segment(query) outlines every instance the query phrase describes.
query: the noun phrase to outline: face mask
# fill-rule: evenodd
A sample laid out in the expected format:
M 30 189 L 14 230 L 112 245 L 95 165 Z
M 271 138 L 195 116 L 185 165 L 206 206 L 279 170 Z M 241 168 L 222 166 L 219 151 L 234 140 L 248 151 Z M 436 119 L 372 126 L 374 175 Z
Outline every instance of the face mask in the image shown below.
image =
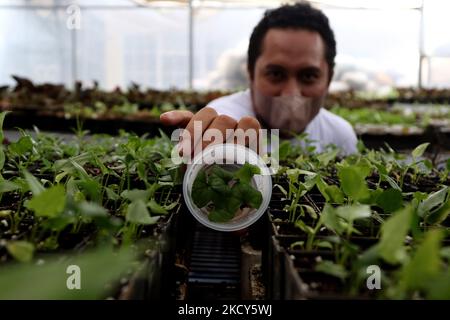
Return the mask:
M 325 97 L 316 98 L 306 97 L 300 95 L 280 96 L 267 96 L 263 95 L 257 91 L 253 90 L 253 104 L 257 116 L 268 128 L 275 129 L 280 129 L 280 132 L 287 134 L 294 132 L 296 133 L 300 133 L 304 131 L 306 127 L 317 114 L 321 107 Z

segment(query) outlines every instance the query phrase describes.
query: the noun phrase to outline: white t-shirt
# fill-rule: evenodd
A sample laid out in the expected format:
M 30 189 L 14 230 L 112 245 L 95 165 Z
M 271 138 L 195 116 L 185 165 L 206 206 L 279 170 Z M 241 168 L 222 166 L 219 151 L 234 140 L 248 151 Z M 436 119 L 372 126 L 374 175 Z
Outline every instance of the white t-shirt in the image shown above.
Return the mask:
M 342 149 L 343 154 L 351 154 L 357 152 L 356 143 L 357 145 L 357 137 L 351 125 L 345 120 L 339 116 L 334 114 L 323 108 L 322 107 L 316 116 L 307 126 L 305 131 L 308 135 L 308 139 L 314 141 L 310 144 L 316 146 L 316 152 L 323 152 L 325 145 L 333 144 Z M 250 89 L 212 100 L 207 106 L 213 108 L 220 115 L 224 114 L 233 118 L 238 121 L 245 116 L 255 117 L 255 113 L 252 106 Z M 295 139 L 291 142 L 296 143 Z

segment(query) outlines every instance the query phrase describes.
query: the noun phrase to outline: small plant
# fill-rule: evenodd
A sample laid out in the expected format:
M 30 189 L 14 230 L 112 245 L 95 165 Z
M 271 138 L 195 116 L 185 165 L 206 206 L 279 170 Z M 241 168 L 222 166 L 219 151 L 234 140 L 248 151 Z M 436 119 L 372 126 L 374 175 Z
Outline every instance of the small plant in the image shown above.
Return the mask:
M 254 175 L 260 173 L 260 169 L 256 166 L 246 163 L 238 170 L 234 172 L 229 171 L 217 165 L 213 165 L 201 170 L 198 174 L 193 184 L 192 191 L 192 198 L 195 205 L 200 208 L 207 208 L 209 220 L 215 222 L 226 222 L 241 214 L 244 214 L 246 210 L 259 208 L 262 202 L 262 194 L 252 186 L 251 182 Z
M 45 252 L 58 252 L 62 250 L 84 250 L 102 243 L 109 243 L 118 246 L 133 244 L 142 239 L 156 238 L 173 214 L 178 210 L 180 197 L 177 187 L 179 176 L 179 167 L 170 161 L 170 154 L 172 143 L 165 134 L 155 138 L 139 137 L 130 133 L 121 132 L 120 136 L 100 135 L 86 135 L 80 126 L 75 137 L 68 143 L 59 137 L 39 132 L 36 128 L 34 137 L 21 129 L 19 139 L 15 142 L 10 141 L 0 145 L 0 240 L 4 240 L 0 246 L 1 261 L 8 261 L 12 258 L 19 261 L 26 261 Z M 0 116 L 0 140 L 3 141 L 2 123 L 7 113 L 3 112 Z

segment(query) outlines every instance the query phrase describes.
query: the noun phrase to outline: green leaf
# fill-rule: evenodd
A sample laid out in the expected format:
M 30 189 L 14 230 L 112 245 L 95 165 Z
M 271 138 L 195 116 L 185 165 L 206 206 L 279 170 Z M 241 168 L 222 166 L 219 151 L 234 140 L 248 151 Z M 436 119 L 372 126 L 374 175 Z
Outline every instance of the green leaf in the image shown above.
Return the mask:
M 0 300 L 26 300 L 44 300 L 105 299 L 114 293 L 111 288 L 115 288 L 121 278 L 131 268 L 134 257 L 130 248 L 126 248 L 119 251 L 115 249 L 102 247 L 79 255 L 74 253 L 69 256 L 60 254 L 50 258 L 45 258 L 44 263 L 40 265 L 30 264 L 13 264 L 0 267 Z M 80 290 L 69 290 L 67 286 L 68 280 L 74 273 L 67 273 L 71 265 L 79 266 L 80 270 Z
M 258 209 L 260 206 L 263 200 L 261 192 L 255 189 L 250 185 L 245 183 L 238 183 L 233 186 L 232 191 L 234 196 L 238 199 L 245 205 L 247 205 L 252 208 Z
M 77 205 L 79 210 L 82 215 L 86 217 L 99 217 L 106 216 L 108 215 L 108 211 L 103 207 L 96 203 L 84 201 L 78 204 Z
M 425 172 L 429 172 L 433 169 L 433 165 L 431 161 L 429 159 L 425 159 L 423 162 L 423 163 L 428 170 L 429 171 L 425 171 Z
M 377 197 L 376 201 L 377 205 L 383 209 L 385 213 L 391 213 L 401 208 L 403 204 L 403 201 L 402 192 L 396 189 L 391 188 L 384 191 Z
M 443 257 L 443 258 L 448 260 L 449 262 L 450 260 L 450 247 L 445 247 L 441 249 L 440 252 L 441 257 Z
M 291 142 L 289 141 L 283 141 L 279 146 L 279 159 L 282 161 L 286 159 L 289 155 L 291 151 Z
M 47 229 L 52 231 L 59 232 L 61 231 L 69 225 L 75 223 L 77 219 L 75 216 L 71 215 L 60 215 L 60 216 L 53 218 L 49 218 L 49 219 L 42 222 L 43 229 Z M 56 239 L 55 241 L 55 250 L 59 245 Z
M 354 220 L 367 218 L 371 217 L 371 213 L 370 206 L 366 205 L 353 205 L 349 206 L 341 206 L 337 208 L 336 209 L 336 214 L 342 218 L 349 222 L 353 222 Z
M 162 185 L 156 182 L 152 184 L 147 190 L 151 191 L 150 192 L 149 197 L 152 198 L 154 197 L 156 191 L 162 187 Z
M 382 181 L 388 182 L 391 187 L 392 188 L 397 190 L 402 191 L 402 190 L 396 182 L 395 180 L 388 176 L 383 174 L 381 175 Z
M 147 175 L 146 168 L 145 164 L 141 162 L 142 163 L 138 163 L 136 170 L 140 179 L 143 181 L 147 181 Z
M 10 151 L 18 155 L 22 155 L 32 150 L 33 144 L 31 139 L 29 136 L 25 136 L 20 138 L 17 142 L 13 143 L 11 143 L 8 147 Z
M 416 147 L 411 153 L 413 158 L 416 159 L 422 156 L 425 150 L 426 150 L 430 143 L 426 142 L 428 143 L 424 143 Z
M 205 170 L 201 170 L 194 181 L 191 194 L 193 202 L 197 207 L 201 208 L 211 203 L 213 204 L 212 209 L 208 216 L 211 221 L 218 222 L 226 222 L 233 218 L 241 207 L 259 208 L 262 202 L 262 197 L 261 193 L 248 183 L 246 181 L 250 182 L 256 171 L 260 171 L 258 167 L 246 164 L 233 174 L 217 166 L 213 166 Z
M 66 196 L 64 188 L 62 185 L 55 185 L 32 197 L 32 199 L 27 202 L 26 207 L 29 209 L 34 211 L 37 216 L 48 217 L 55 217 L 62 213 L 64 209 L 66 202 Z
M 134 190 L 125 190 L 121 193 L 121 197 L 122 197 L 128 200 L 133 201 L 141 200 L 145 202 L 149 199 L 151 190 L 148 189 L 146 190 L 132 189 Z
M 227 182 L 219 176 L 214 173 L 211 173 L 208 178 L 208 184 L 211 188 L 214 191 L 220 194 L 224 195 L 230 192 L 230 187 L 229 187 Z
M 322 248 L 332 250 L 333 248 L 333 246 L 331 242 L 327 241 L 319 241 L 316 243 L 315 244 L 318 248 Z
M 371 195 L 367 198 L 360 201 L 363 204 L 373 205 L 377 203 L 376 202 L 378 198 L 384 191 L 383 189 L 379 188 L 375 189 L 369 189 L 369 194 Z
M 287 173 L 288 178 L 292 183 L 296 183 L 298 182 L 298 178 L 300 174 L 300 169 L 296 168 L 292 169 L 290 169 L 286 170 L 286 175 Z
M 81 187 L 84 192 L 85 195 L 89 196 L 92 201 L 99 202 L 101 201 L 101 196 L 102 185 L 98 182 L 95 180 L 91 178 L 84 179 L 78 182 L 79 187 Z
M 75 169 L 74 163 L 75 163 L 82 166 L 92 160 L 92 156 L 93 157 L 91 153 L 86 152 L 70 158 L 68 159 L 63 159 L 55 161 L 53 168 L 55 172 L 64 171 L 70 173 L 76 172 L 75 171 L 76 167 Z
M 413 198 L 420 202 L 421 201 L 425 200 L 428 196 L 428 194 L 424 192 L 422 192 L 416 191 L 415 193 L 414 191 Z
M 292 250 L 296 250 L 297 247 L 299 247 L 299 249 L 303 249 L 305 244 L 305 241 L 297 241 L 293 242 L 290 246 L 291 251 Z
M 171 211 L 172 210 L 179 205 L 179 201 L 177 201 L 179 200 L 175 201 L 169 204 L 163 206 L 164 209 L 168 211 Z
M 3 127 L 5 116 L 11 111 L 4 111 L 0 113 L 0 145 L 2 145 L 4 140 L 4 136 Z
M 367 176 L 369 176 L 373 169 L 373 165 L 371 164 L 369 160 L 364 157 L 363 157 L 359 159 L 359 162 L 353 167 L 356 168 L 359 172 L 359 173 L 364 180 Z
M 31 174 L 28 171 L 24 170 L 23 173 L 25 179 L 30 189 L 34 196 L 38 195 L 45 190 L 45 189 L 39 181 Z
M 285 188 L 278 184 L 275 184 L 273 187 L 274 190 L 275 188 L 279 189 L 284 196 L 287 197 L 288 193 Z
M 404 261 L 406 254 L 404 242 L 409 230 L 413 212 L 413 208 L 409 205 L 402 209 L 401 209 L 395 213 L 388 219 L 384 223 L 381 228 L 381 237 L 377 246 L 378 253 L 385 261 L 393 265 Z
M 18 185 L 19 186 L 21 191 L 24 192 L 29 191 L 29 187 L 28 184 L 24 178 L 20 177 L 16 177 L 11 180 L 10 181 Z
M 307 205 L 300 205 L 304 208 L 305 208 L 310 217 L 315 220 L 319 217 L 318 216 L 315 210 L 311 206 Z
M 297 184 L 299 175 L 311 176 L 311 177 L 313 180 L 316 175 L 317 177 L 317 174 L 313 172 L 296 168 L 292 169 L 290 169 L 286 170 L 286 174 L 287 174 L 290 181 Z
M 250 183 L 254 175 L 259 174 L 261 173 L 260 169 L 258 166 L 247 163 L 245 163 L 239 170 L 234 173 L 234 176 L 242 182 L 246 183 Z
M 2 180 L 1 182 L 0 180 L 0 193 L 10 192 L 13 191 L 17 190 L 21 188 L 21 186 L 11 181 L 6 180 Z
M 224 209 L 228 211 L 229 211 L 229 213 L 233 215 L 233 218 L 235 216 L 238 210 L 242 207 L 248 207 L 248 205 L 244 205 L 239 198 L 231 196 L 228 196 L 226 200 L 222 201 L 216 201 L 215 204 L 215 208 L 218 209 Z
M 335 159 L 339 151 L 340 150 L 336 149 L 325 153 L 323 153 L 317 156 L 317 160 L 320 162 L 322 166 L 327 166 L 329 162 Z
M 432 300 L 450 300 L 450 270 L 447 270 L 449 271 L 440 274 L 439 276 L 432 280 L 430 278 L 430 283 L 428 286 L 428 292 L 427 299 Z
M 110 201 L 111 200 L 115 201 L 119 199 L 120 197 L 113 189 L 108 187 L 104 187 L 106 192 L 107 197 Z
M 150 211 L 154 214 L 159 215 L 163 215 L 168 214 L 168 211 L 163 207 L 156 202 L 155 199 L 151 199 L 147 204 L 150 209 Z
M 53 251 L 58 249 L 59 247 L 59 243 L 57 238 L 55 237 L 47 237 L 44 241 L 44 242 L 39 245 L 42 245 L 45 250 L 49 250 Z M 61 230 L 56 230 L 59 231 Z
M 218 223 L 222 223 L 227 222 L 233 218 L 234 218 L 235 214 L 236 213 L 225 209 L 214 209 L 209 213 L 208 218 L 210 221 Z
M 134 201 L 129 204 L 127 209 L 126 220 L 132 223 L 138 224 L 147 225 L 155 224 L 159 219 L 159 217 L 151 217 L 146 205 L 144 201 L 142 200 L 137 200 L 135 201 Z
M 225 182 L 227 183 L 234 178 L 234 177 L 233 173 L 218 166 L 213 166 L 211 169 L 210 174 L 217 176 Z
M 304 179 L 305 180 L 304 183 L 299 183 L 299 184 L 304 190 L 309 191 L 318 183 L 319 177 L 318 175 L 314 173 L 313 175 L 306 175 Z
M 322 272 L 329 275 L 336 277 L 342 280 L 346 279 L 348 275 L 348 273 L 344 266 L 334 263 L 331 261 L 326 260 L 318 263 L 315 268 L 315 271 Z
M 357 144 L 357 149 L 359 153 L 363 153 L 366 149 L 366 147 L 361 139 L 358 139 Z
M 342 234 L 345 230 L 345 225 L 341 223 L 341 222 L 337 214 L 335 209 L 330 205 L 327 203 L 324 207 L 321 214 L 320 222 L 328 229 L 334 231 L 339 234 Z
M 57 183 L 61 183 L 61 182 L 65 176 L 66 177 L 69 173 L 70 172 L 62 172 L 58 174 L 55 177 L 55 182 Z
M 338 174 L 341 183 L 341 187 L 346 195 L 351 198 L 355 200 L 361 200 L 366 198 L 370 196 L 364 174 L 356 167 L 343 167 L 339 169 Z
M 78 173 L 79 177 L 88 181 L 88 180 L 92 180 L 88 173 L 86 171 L 81 164 L 72 159 L 67 160 L 69 161 L 76 173 Z
M 432 224 L 438 224 L 444 222 L 450 214 L 450 197 L 449 195 L 447 202 L 446 200 L 445 204 L 440 207 L 432 212 L 428 215 L 427 215 L 425 219 L 427 223 Z
M 301 230 L 306 233 L 310 235 L 314 235 L 315 233 L 314 229 L 306 224 L 301 220 L 297 220 L 295 223 L 295 227 L 299 228 Z
M 380 176 L 384 175 L 388 175 L 388 171 L 385 166 L 385 165 L 379 162 L 375 161 L 373 163 L 377 169 Z
M 34 252 L 34 246 L 32 243 L 25 241 L 11 241 L 7 242 L 6 247 L 8 251 L 11 256 L 18 261 L 23 262 L 29 262 L 32 260 Z
M 324 198 L 325 198 L 326 202 L 332 202 L 331 196 L 328 194 L 327 190 L 328 184 L 325 183 L 322 178 L 318 177 L 316 183 L 317 187 Z
M 441 261 L 440 254 L 441 242 L 444 237 L 442 230 L 431 230 L 425 234 L 424 240 L 420 245 L 410 261 L 402 268 L 400 279 L 400 283 L 404 290 L 416 290 L 425 289 L 429 284 L 432 279 L 437 277 L 441 269 Z
M 11 216 L 13 212 L 12 210 L 0 210 L 0 218 L 7 217 Z
M 344 202 L 344 195 L 342 191 L 335 185 L 327 185 L 324 189 L 324 194 L 326 194 L 325 198 L 328 198 L 330 202 L 337 204 L 343 204 Z
M 5 162 L 5 156 L 3 148 L 3 145 L 0 145 L 0 170 L 2 170 L 4 166 Z
M 418 209 L 418 215 L 421 217 L 425 217 L 434 209 L 439 208 L 444 205 L 445 202 L 450 189 L 448 188 L 450 187 L 444 187 L 444 188 L 436 192 L 431 193 L 428 197 L 419 204 Z
M 191 196 L 194 203 L 198 208 L 202 208 L 205 206 L 215 198 L 215 191 L 209 188 L 206 179 L 206 172 L 202 170 L 198 174 L 196 178 L 193 183 Z

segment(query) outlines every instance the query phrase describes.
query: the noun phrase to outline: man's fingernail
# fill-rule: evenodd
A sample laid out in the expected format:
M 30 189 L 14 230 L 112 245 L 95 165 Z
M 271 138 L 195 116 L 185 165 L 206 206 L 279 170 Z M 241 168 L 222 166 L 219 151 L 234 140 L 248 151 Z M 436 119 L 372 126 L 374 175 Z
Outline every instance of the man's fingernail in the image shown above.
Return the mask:
M 173 114 L 173 112 L 171 111 L 169 111 L 164 113 L 160 116 L 163 118 L 167 119 L 171 119 Z

